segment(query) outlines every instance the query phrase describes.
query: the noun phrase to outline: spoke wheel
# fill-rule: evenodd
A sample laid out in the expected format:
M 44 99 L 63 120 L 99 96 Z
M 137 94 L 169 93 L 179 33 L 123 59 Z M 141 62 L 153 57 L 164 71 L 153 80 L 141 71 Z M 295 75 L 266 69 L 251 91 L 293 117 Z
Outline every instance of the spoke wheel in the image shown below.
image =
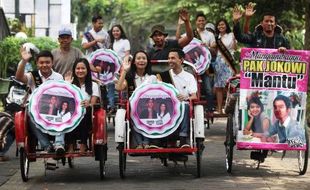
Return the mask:
M 234 143 L 233 126 L 233 116 L 230 114 L 229 113 L 227 120 L 226 137 L 225 145 L 226 155 L 226 169 L 228 173 L 231 173 L 232 169 L 233 151 L 234 147 Z
M 26 154 L 24 147 L 20 148 L 20 167 L 22 180 L 25 182 L 27 182 L 29 178 L 28 179 L 29 167 L 29 161 Z
M 308 164 L 308 160 L 309 146 L 309 139 L 307 131 L 307 127 L 305 128 L 306 144 L 306 150 L 304 151 L 297 151 L 298 165 L 299 169 L 299 173 L 300 175 L 304 175 L 306 173 Z

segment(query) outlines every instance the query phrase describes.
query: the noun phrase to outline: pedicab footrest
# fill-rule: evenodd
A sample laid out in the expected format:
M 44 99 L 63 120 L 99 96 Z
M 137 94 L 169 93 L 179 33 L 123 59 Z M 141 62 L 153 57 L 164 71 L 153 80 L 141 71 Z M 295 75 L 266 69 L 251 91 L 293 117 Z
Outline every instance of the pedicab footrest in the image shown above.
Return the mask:
M 57 154 L 55 153 L 42 153 L 38 152 L 34 153 L 28 153 L 27 156 L 29 159 L 34 158 L 54 158 L 71 157 L 91 157 L 93 156 L 93 152 L 89 151 L 84 154 L 80 154 L 79 152 L 71 153 L 67 153 L 62 156 L 55 155 Z
M 192 153 L 197 152 L 197 148 L 193 147 L 195 148 L 167 148 L 151 149 L 124 149 L 124 153 L 142 153 L 140 154 L 149 153 Z

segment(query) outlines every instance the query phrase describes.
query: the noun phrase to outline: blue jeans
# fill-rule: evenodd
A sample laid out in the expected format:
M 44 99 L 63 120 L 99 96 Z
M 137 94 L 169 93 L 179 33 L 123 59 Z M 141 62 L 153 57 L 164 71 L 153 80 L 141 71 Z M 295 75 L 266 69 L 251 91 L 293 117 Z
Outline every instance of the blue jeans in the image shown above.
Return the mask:
M 114 83 L 110 83 L 106 85 L 107 89 L 107 92 L 108 104 L 107 108 L 109 109 L 110 108 L 115 108 L 115 85 Z
M 146 145 L 150 145 L 149 144 L 150 139 L 144 136 L 136 131 L 134 130 L 136 129 L 132 129 L 132 131 L 131 129 L 132 135 L 138 146 L 139 145 L 143 145 L 142 144 Z
M 0 151 L 0 156 L 4 156 L 7 151 L 8 151 L 10 147 L 13 143 L 15 138 L 14 134 L 12 132 L 8 132 L 10 133 L 7 133 L 6 140 L 6 142 L 4 146 L 2 151 Z
M 52 146 L 48 138 L 48 135 L 37 128 L 31 119 L 30 118 L 29 125 L 31 130 L 34 134 L 38 140 L 42 148 L 45 149 L 50 146 Z M 60 145 L 64 146 L 65 142 L 64 141 L 65 134 L 55 135 L 55 145 Z
M 208 76 L 207 74 L 203 74 L 202 76 L 201 74 L 201 78 L 203 82 L 202 90 L 206 91 L 205 92 L 207 103 L 207 108 L 209 111 L 213 109 L 214 107 L 214 101 L 215 97 L 212 91 L 213 86 L 214 82 L 212 77 Z
M 188 135 L 189 119 L 190 121 L 189 110 L 189 104 L 185 103 L 185 107 L 183 120 L 182 121 L 180 125 L 180 129 L 179 134 L 180 137 L 187 137 Z

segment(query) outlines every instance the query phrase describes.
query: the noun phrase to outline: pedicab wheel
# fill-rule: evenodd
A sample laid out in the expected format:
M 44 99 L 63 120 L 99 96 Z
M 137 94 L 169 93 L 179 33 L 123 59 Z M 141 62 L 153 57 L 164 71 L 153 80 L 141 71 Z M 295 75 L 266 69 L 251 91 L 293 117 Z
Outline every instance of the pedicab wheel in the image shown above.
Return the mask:
M 20 150 L 20 167 L 22 180 L 25 182 L 27 182 L 29 178 L 28 176 L 29 170 L 29 161 L 26 154 L 24 147 L 21 147 Z
M 66 162 L 66 158 L 64 157 L 62 157 L 61 160 L 63 166 L 65 166 Z
M 104 157 L 101 157 L 99 161 L 100 174 L 100 178 L 101 180 L 104 179 L 105 175 L 105 162 Z
M 231 173 L 232 169 L 233 152 L 234 144 L 233 127 L 233 115 L 231 114 L 229 114 L 227 120 L 226 137 L 225 145 L 226 155 L 226 169 L 228 173 Z
M 119 153 L 119 168 L 120 176 L 122 179 L 125 178 L 126 164 L 126 154 L 124 152 L 124 144 L 122 143 L 120 143 L 118 147 Z
M 201 177 L 201 167 L 202 153 L 204 148 L 203 141 L 205 140 L 201 139 L 198 139 L 197 137 L 196 142 L 197 151 L 196 154 L 196 162 L 197 166 L 196 177 L 199 178 Z
M 308 135 L 307 128 L 305 129 L 306 143 L 306 150 L 304 151 L 297 151 L 298 163 L 299 171 L 299 175 L 304 175 L 306 173 L 308 164 L 309 145 L 309 139 Z
M 73 158 L 71 157 L 66 158 L 68 159 L 68 162 L 69 168 L 73 168 L 74 166 L 73 162 Z

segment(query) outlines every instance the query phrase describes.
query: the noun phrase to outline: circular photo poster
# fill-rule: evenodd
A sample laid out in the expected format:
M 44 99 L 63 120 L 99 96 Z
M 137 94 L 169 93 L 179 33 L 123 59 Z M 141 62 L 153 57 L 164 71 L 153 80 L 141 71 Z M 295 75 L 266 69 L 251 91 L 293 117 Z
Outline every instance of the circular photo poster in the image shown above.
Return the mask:
M 39 129 L 43 132 L 52 135 L 56 135 L 60 133 L 66 133 L 70 132 L 77 127 L 86 112 L 85 108 L 81 107 L 80 104 L 83 99 L 83 96 L 79 88 L 67 82 L 63 81 L 54 81 L 50 80 L 43 83 L 31 94 L 28 107 L 31 118 Z
M 199 39 L 194 38 L 188 45 L 183 48 L 184 54 L 185 52 L 185 60 L 189 62 L 194 64 L 199 75 L 203 74 L 209 67 L 212 59 L 211 54 L 209 50 L 206 46 L 202 45 L 202 41 L 198 40 Z
M 160 138 L 165 137 L 173 133 L 179 126 L 183 119 L 184 109 L 184 105 L 177 98 L 178 91 L 173 85 L 161 82 L 157 82 L 153 83 L 143 84 L 137 88 L 133 93 L 129 100 L 130 101 L 131 117 L 134 124 L 134 129 L 139 133 L 149 138 Z
M 99 71 L 99 75 L 98 77 L 98 73 L 92 72 L 92 76 L 99 79 L 103 84 L 107 84 L 113 82 L 115 74 L 118 73 L 121 66 L 121 61 L 119 57 L 117 55 L 115 51 L 108 49 L 99 49 L 94 52 L 90 54 L 89 59 L 90 64 L 91 64 Z

